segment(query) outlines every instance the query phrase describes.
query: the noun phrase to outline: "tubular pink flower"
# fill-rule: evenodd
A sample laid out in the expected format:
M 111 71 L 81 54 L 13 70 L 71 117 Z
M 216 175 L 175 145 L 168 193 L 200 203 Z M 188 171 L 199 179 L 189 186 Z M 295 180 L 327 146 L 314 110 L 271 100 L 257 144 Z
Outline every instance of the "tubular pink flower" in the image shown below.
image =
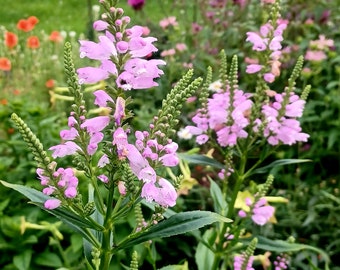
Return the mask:
M 256 73 L 262 69 L 264 67 L 261 65 L 255 64 L 251 64 L 249 65 L 248 65 L 246 69 L 246 73 L 247 73 L 251 74 Z
M 94 104 L 97 105 L 101 107 L 105 107 L 107 106 L 107 102 L 111 102 L 114 103 L 113 99 L 103 90 L 98 90 L 93 93 L 94 94 L 96 98 L 95 99 Z
M 97 117 L 91 118 L 84 121 L 85 122 L 81 124 L 81 128 L 86 129 L 88 133 L 93 134 L 101 131 L 109 124 L 110 118 L 109 116 L 99 116 Z
M 62 157 L 75 154 L 78 150 L 81 150 L 79 146 L 75 143 L 71 141 L 68 141 L 63 144 L 61 144 L 54 146 L 50 147 L 49 150 L 53 151 L 52 156 L 54 158 L 58 157 Z
M 61 201 L 58 199 L 48 199 L 50 200 L 45 201 L 44 206 L 47 209 L 52 210 L 59 207 L 61 205 Z
M 177 193 L 175 189 L 170 182 L 163 178 L 159 178 L 156 185 L 154 182 L 149 182 L 144 184 L 142 190 L 141 196 L 150 202 L 153 201 L 164 207 L 171 207 L 175 205 L 177 197 Z

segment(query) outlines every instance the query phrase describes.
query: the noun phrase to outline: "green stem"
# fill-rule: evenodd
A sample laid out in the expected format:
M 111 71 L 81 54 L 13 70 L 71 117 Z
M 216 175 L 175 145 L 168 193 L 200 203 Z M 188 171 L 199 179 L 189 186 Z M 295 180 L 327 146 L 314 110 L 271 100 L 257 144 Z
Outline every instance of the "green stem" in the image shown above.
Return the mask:
M 105 228 L 103 232 L 102 241 L 100 260 L 100 265 L 99 270 L 108 270 L 112 256 L 111 247 L 111 240 L 113 229 L 113 223 L 111 219 L 112 212 L 113 210 L 114 192 L 113 185 L 111 185 L 109 189 L 109 192 L 107 202 L 107 208 L 104 223 L 104 228 Z
M 234 206 L 237 196 L 238 193 L 245 178 L 245 170 L 247 159 L 247 153 L 243 153 L 241 156 L 240 165 L 239 169 L 235 172 L 236 176 L 236 181 L 231 198 L 231 199 L 228 205 L 228 211 L 227 216 L 228 218 L 232 218 L 234 211 Z M 218 243 L 217 245 L 213 263 L 211 270 L 217 270 L 219 266 L 223 253 L 223 242 L 224 236 L 227 230 L 227 223 L 223 223 L 222 229 L 220 231 L 217 237 Z

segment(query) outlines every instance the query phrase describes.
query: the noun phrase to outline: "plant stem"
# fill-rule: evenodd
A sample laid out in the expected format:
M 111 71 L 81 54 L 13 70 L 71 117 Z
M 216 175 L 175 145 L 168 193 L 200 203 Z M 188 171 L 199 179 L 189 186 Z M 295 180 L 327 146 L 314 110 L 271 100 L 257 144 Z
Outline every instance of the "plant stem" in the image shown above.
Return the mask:
M 104 223 L 104 228 L 105 228 L 103 232 L 102 241 L 100 260 L 100 265 L 99 269 L 102 270 L 108 270 L 112 256 L 111 247 L 111 239 L 114 225 L 111 219 L 113 208 L 114 193 L 113 184 L 109 187 L 109 192 L 107 202 L 106 213 Z

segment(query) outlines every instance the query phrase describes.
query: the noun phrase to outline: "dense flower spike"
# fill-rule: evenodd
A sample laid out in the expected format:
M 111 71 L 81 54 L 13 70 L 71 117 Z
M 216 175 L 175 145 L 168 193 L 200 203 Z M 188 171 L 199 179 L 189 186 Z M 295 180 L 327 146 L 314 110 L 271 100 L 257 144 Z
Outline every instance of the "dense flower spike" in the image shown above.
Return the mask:
M 117 86 L 122 90 L 145 89 L 159 85 L 153 80 L 161 76 L 164 72 L 157 67 L 166 64 L 163 60 L 151 60 L 141 59 L 157 51 L 157 48 L 152 44 L 158 39 L 151 37 L 143 37 L 144 32 L 144 28 L 140 26 L 127 27 L 130 21 L 129 17 L 123 17 L 122 12 L 115 11 L 112 18 L 114 25 L 114 30 L 108 28 L 109 23 L 104 20 L 95 21 L 94 29 L 98 31 L 105 31 L 105 35 L 98 35 L 99 42 L 88 41 L 80 40 L 80 57 L 87 57 L 87 58 L 100 61 L 99 67 L 86 67 L 78 69 L 79 83 L 93 83 L 113 77 L 116 81 Z
M 305 133 L 301 132 L 301 129 L 299 121 L 295 119 L 302 116 L 303 111 L 305 103 L 305 100 L 300 99 L 296 94 L 290 93 L 288 98 L 287 93 L 281 94 L 275 94 L 273 102 L 262 106 L 262 112 L 264 116 L 265 122 L 263 123 L 264 127 L 263 135 L 268 139 L 268 143 L 272 145 L 276 145 L 279 143 L 290 145 L 294 144 L 299 141 L 306 142 L 309 137 L 309 135 Z M 257 124 L 261 123 L 261 120 L 257 119 Z
M 279 15 L 278 8 L 275 4 L 272 9 L 272 13 L 274 18 L 265 24 L 261 26 L 260 31 L 258 32 L 247 32 L 247 36 L 246 40 L 252 44 L 252 49 L 263 54 L 267 54 L 266 62 L 261 63 L 257 62 L 260 60 L 255 59 L 247 66 L 246 71 L 249 74 L 261 72 L 261 74 L 266 82 L 270 83 L 274 82 L 275 78 L 280 75 L 280 67 L 281 65 L 280 58 L 282 54 L 281 49 L 282 51 L 283 32 L 287 27 L 288 21 L 280 19 L 276 19 Z

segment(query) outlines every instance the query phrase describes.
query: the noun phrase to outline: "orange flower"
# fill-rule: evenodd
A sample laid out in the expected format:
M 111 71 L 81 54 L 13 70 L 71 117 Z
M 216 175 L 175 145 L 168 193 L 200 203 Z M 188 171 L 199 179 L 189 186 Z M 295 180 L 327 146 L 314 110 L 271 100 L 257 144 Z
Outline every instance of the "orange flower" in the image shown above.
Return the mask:
M 39 21 L 39 19 L 38 18 L 34 16 L 30 16 L 27 20 L 32 26 L 33 24 L 33 28 Z
M 13 92 L 14 95 L 20 95 L 20 90 L 16 89 L 14 89 Z
M 8 58 L 4 57 L 1 57 L 0 60 L 0 70 L 6 71 L 10 71 L 11 69 L 11 62 Z
M 48 88 L 54 88 L 55 84 L 54 80 L 52 79 L 50 79 L 46 81 L 45 86 Z
M 27 47 L 33 49 L 35 49 L 39 48 L 40 44 L 40 42 L 37 36 L 30 36 L 29 38 L 28 36 L 27 43 Z
M 49 40 L 53 42 L 58 43 L 62 41 L 63 39 L 63 38 L 60 33 L 59 31 L 52 31 L 49 37 Z
M 8 48 L 12 49 L 13 48 L 17 45 L 18 41 L 18 38 L 16 34 L 11 32 L 6 32 L 5 35 L 5 44 Z
M 17 28 L 20 30 L 25 31 L 23 32 L 28 32 L 34 29 L 35 25 L 40 21 L 34 16 L 30 16 L 27 20 L 23 19 L 19 20 L 17 24 Z
M 8 103 L 7 99 L 1 99 L 0 102 L 1 105 L 7 105 Z

